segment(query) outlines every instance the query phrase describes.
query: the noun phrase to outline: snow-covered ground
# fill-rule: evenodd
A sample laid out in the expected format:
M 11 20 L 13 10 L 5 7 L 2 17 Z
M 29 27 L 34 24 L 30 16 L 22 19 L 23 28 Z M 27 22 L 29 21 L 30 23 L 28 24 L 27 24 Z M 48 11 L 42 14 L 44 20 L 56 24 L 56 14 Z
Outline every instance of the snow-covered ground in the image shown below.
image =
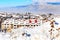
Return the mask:
M 51 28 L 50 25 L 50 21 L 47 22 L 46 21 L 43 25 L 34 27 L 34 28 L 23 27 L 15 29 L 14 30 L 13 28 L 11 33 L 6 33 L 0 32 L 0 40 L 60 40 L 60 32 L 59 34 L 60 31 L 55 30 L 59 28 L 60 27 L 56 28 L 56 26 L 58 25 L 54 24 L 55 28 L 53 28 L 53 33 L 52 31 L 53 35 L 54 36 L 50 35 L 50 32 L 49 32 Z M 58 24 L 59 22 L 58 22 L 55 20 Z M 56 37 L 57 36 L 59 37 Z M 60 25 L 60 24 L 59 24 L 59 25 Z
M 13 29 L 11 33 L 10 34 L 8 33 L 2 33 L 1 31 L 0 35 L 0 39 L 3 40 L 47 40 L 48 39 L 46 35 L 42 32 L 43 30 L 43 28 L 39 26 L 38 27 L 32 28 L 28 28 L 24 27 L 16 29 Z M 21 34 L 26 33 L 23 35 Z

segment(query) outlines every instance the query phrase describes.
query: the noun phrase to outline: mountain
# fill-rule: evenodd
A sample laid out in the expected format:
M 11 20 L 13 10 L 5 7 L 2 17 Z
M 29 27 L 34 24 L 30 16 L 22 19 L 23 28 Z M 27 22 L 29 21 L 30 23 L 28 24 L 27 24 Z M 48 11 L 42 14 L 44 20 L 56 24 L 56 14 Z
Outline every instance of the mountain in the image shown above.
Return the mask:
M 22 6 L 10 7 L 4 8 L 0 8 L 0 11 L 7 12 L 20 13 L 24 13 L 28 12 L 35 13 L 39 13 L 43 12 L 44 14 L 44 12 L 49 13 L 60 13 L 60 5 L 51 5 L 48 3 L 49 4 L 44 4 L 42 5 L 37 2 L 29 5 Z
M 60 2 L 47 2 L 47 4 L 56 5 L 60 5 Z

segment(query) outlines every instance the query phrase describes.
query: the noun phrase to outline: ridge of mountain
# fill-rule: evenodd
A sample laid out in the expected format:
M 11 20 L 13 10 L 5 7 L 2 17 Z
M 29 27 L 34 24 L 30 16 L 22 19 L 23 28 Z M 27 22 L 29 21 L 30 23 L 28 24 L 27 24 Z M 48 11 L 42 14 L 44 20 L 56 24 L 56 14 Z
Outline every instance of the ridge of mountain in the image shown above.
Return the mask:
M 28 5 L 20 6 L 10 7 L 4 8 L 0 8 L 0 11 L 7 12 L 20 13 L 24 13 L 28 12 L 35 13 L 45 12 L 50 13 L 60 13 L 59 9 L 60 11 L 60 5 L 55 6 L 57 5 L 50 5 L 48 4 L 42 5 L 36 2 L 36 3 Z
M 47 2 L 47 4 L 56 5 L 60 5 L 60 2 Z

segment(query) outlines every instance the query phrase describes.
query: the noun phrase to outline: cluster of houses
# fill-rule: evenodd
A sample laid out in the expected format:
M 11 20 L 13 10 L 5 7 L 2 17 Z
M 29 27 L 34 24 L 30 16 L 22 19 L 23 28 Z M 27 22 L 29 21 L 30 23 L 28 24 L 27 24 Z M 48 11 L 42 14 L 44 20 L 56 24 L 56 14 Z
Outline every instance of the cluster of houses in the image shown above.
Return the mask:
M 1 30 L 7 32 L 5 31 L 10 32 L 11 32 L 11 29 L 15 29 L 21 27 L 31 27 L 32 28 L 33 27 L 42 25 L 43 23 L 48 21 L 54 18 L 53 17 L 52 15 L 51 17 L 52 14 L 47 15 L 43 14 L 42 15 L 38 14 L 24 13 L 26 14 L 21 14 L 17 13 L 17 14 L 12 13 L 14 14 L 6 13 L 0 13 L 0 32 Z
M 5 31 L 10 32 L 11 32 L 11 29 L 15 29 L 21 27 L 31 27 L 40 26 L 42 23 L 42 19 L 44 18 L 39 15 L 32 14 L 28 13 L 24 14 L 12 14 L 4 13 L 0 13 L 0 30 L 7 32 Z
M 22 27 L 33 28 L 35 27 L 36 28 L 36 27 L 39 27 L 40 29 L 41 25 L 43 25 L 42 28 L 45 30 L 46 27 L 46 31 L 48 31 L 50 33 L 51 36 L 50 37 L 51 37 L 51 40 L 54 39 L 54 37 L 59 37 L 60 38 L 59 35 L 60 35 L 60 15 L 59 16 L 56 15 L 56 16 L 52 14 L 42 14 L 40 15 L 40 14 L 31 14 L 31 13 L 26 13 L 26 14 L 19 14 L 18 12 L 17 14 L 9 14 L 9 13 L 0 13 L 0 30 L 1 32 L 9 32 L 9 33 L 12 31 L 12 29 L 17 29 Z M 45 27 L 44 29 L 43 27 Z M 57 35 L 56 33 L 58 33 Z M 57 31 L 57 32 L 56 31 Z M 55 32 L 56 32 L 56 33 Z M 54 33 L 55 33 L 55 34 Z M 54 35 L 53 34 L 54 34 Z M 55 35 L 55 36 L 54 36 Z

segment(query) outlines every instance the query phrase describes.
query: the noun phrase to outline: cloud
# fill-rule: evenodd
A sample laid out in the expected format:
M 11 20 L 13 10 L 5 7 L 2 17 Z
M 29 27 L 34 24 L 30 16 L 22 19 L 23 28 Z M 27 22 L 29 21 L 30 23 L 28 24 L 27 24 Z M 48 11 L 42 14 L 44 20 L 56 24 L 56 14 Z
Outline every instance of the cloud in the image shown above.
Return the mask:
M 31 0 L 34 2 L 45 2 L 45 0 Z
M 37 2 L 41 4 L 45 4 L 46 2 L 46 0 L 32 0 L 34 4 L 36 2 Z
M 60 2 L 60 0 L 47 0 L 47 2 Z
M 60 2 L 60 0 L 32 0 L 33 3 L 37 2 L 42 5 L 44 5 L 48 3 L 49 1 L 49 3 L 52 2 L 52 3 L 57 2 L 57 3 Z
M 31 0 L 34 2 L 41 2 L 39 3 L 46 2 L 60 2 L 60 0 Z

